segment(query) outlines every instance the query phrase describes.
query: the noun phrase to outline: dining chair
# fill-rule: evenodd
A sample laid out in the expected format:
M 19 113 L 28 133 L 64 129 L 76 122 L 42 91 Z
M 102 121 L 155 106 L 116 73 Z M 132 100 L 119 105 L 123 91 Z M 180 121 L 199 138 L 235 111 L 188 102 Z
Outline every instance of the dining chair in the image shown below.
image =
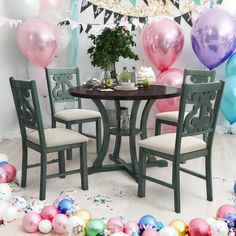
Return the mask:
M 141 197 L 145 197 L 145 188 L 146 180 L 165 186 L 174 190 L 174 198 L 175 212 L 180 213 L 180 171 L 184 172 L 197 177 L 204 179 L 206 182 L 207 196 L 207 200 L 211 201 L 213 200 L 212 187 L 212 166 L 211 162 L 212 150 L 212 146 L 216 122 L 224 85 L 223 81 L 218 82 L 194 84 L 183 84 L 181 94 L 179 115 L 177 125 L 177 132 L 175 133 L 162 134 L 144 139 L 138 142 L 139 148 L 139 167 L 138 196 Z M 146 160 L 148 155 L 153 155 L 167 160 L 173 162 L 172 169 L 172 181 L 171 183 L 146 175 Z M 180 166 L 181 162 L 183 162 L 201 157 L 205 157 L 205 174 L 201 174 Z M 191 109 L 185 117 L 185 109 L 191 105 Z M 207 134 L 205 141 L 201 138 L 203 134 Z
M 12 76 L 10 79 L 10 83 L 16 110 L 20 128 L 22 141 L 22 166 L 21 187 L 26 187 L 27 177 L 27 169 L 29 168 L 40 167 L 40 192 L 39 199 L 44 201 L 46 194 L 46 179 L 56 177 L 65 178 L 66 175 L 77 173 L 81 173 L 81 187 L 84 191 L 88 189 L 87 153 L 87 146 L 88 138 L 85 136 L 74 131 L 64 128 L 52 128 L 44 129 L 43 124 L 39 102 L 37 90 L 35 81 L 31 81 L 15 80 Z M 65 164 L 64 151 L 73 148 L 80 148 L 80 168 L 68 171 L 65 168 Z M 35 164 L 28 164 L 28 147 L 40 153 L 40 162 Z M 55 163 L 57 161 L 59 168 L 59 173 L 47 175 L 47 164 Z M 58 158 L 53 160 L 47 160 L 47 153 L 58 152 Z
M 96 124 L 96 136 L 88 134 L 85 135 L 92 138 L 96 138 L 96 148 L 97 154 L 100 150 L 101 146 L 101 114 L 97 111 L 89 110 L 81 108 L 81 99 L 71 96 L 68 91 L 69 88 L 80 85 L 80 81 L 79 68 L 51 69 L 45 68 L 46 77 L 50 103 L 52 128 L 56 128 L 56 122 L 64 123 L 67 129 L 71 129 L 73 124 L 78 124 L 78 129 L 79 133 L 82 133 L 82 123 L 95 122 Z M 57 105 L 64 105 L 66 104 L 71 105 L 75 104 L 73 103 L 76 102 L 76 108 L 61 109 L 57 111 Z M 72 160 L 72 150 L 67 150 L 67 160 Z
M 199 70 L 192 70 L 186 69 L 184 70 L 183 79 L 183 83 L 188 83 L 192 84 L 199 83 L 207 83 L 215 81 L 215 77 L 216 71 L 214 70 L 209 71 Z M 156 114 L 155 117 L 156 118 L 155 125 L 155 135 L 159 135 L 161 132 L 161 124 L 165 124 L 173 126 L 177 126 L 179 111 L 169 111 L 165 112 L 161 112 Z M 187 115 L 189 113 L 186 111 L 185 115 Z

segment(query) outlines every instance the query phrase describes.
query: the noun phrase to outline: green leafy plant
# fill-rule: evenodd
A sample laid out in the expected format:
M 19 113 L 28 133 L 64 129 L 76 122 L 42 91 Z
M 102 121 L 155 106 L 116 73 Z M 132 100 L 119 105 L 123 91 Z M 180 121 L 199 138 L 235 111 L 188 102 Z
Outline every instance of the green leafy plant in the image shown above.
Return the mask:
M 105 28 L 101 34 L 96 36 L 91 34 L 89 37 L 92 41 L 93 45 L 87 50 L 87 53 L 90 54 L 91 62 L 92 66 L 97 66 L 104 70 L 110 70 L 111 72 L 112 78 L 116 78 L 116 74 L 115 63 L 118 62 L 120 57 L 133 59 L 138 61 L 138 55 L 133 52 L 132 49 L 133 46 L 137 46 L 133 39 L 133 35 L 127 30 L 121 26 L 117 26 L 113 29 Z

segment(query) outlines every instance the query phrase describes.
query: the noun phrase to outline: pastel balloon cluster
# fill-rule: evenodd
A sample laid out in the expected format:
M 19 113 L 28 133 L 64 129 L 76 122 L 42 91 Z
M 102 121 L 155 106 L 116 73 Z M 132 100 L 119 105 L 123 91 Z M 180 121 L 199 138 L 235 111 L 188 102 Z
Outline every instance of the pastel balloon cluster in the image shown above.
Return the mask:
M 14 180 L 16 176 L 17 171 L 15 167 L 12 164 L 8 163 L 8 156 L 6 154 L 2 153 L 0 153 L 0 183 L 8 183 Z
M 58 234 L 64 234 L 68 233 L 71 234 L 76 231 L 77 232 L 85 232 L 85 228 L 88 221 L 92 220 L 92 215 L 88 210 L 84 209 L 73 211 L 75 207 L 74 204 L 74 200 L 66 198 L 58 200 L 54 205 L 45 206 L 40 213 L 34 212 L 29 212 L 24 216 L 22 224 L 24 231 L 30 233 L 34 233 L 39 231 L 42 233 L 49 233 L 52 229 Z
M 11 199 L 12 193 L 10 186 L 6 183 L 0 183 L 0 220 L 3 220 L 4 223 L 12 222 L 13 221 L 17 218 L 18 212 L 17 208 L 9 203 L 10 199 Z
M 27 59 L 33 63 L 42 67 L 48 66 L 52 61 L 55 55 L 61 54 L 66 49 L 69 44 L 70 40 L 70 31 L 68 27 L 60 27 L 57 25 L 63 18 L 58 12 L 62 6 L 63 0 L 19 0 L 15 1 L 13 0 L 9 0 L 4 2 L 7 13 L 14 18 L 24 20 L 22 24 L 18 27 L 16 37 L 17 44 L 20 49 L 22 53 Z

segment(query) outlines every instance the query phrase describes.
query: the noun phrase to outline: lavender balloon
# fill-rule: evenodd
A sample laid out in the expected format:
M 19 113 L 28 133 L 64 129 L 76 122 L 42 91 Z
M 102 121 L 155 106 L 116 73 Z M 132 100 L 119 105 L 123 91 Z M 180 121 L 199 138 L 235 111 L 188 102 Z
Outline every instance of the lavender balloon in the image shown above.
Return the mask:
M 236 46 L 236 25 L 234 17 L 231 14 L 224 10 L 215 8 L 216 9 L 211 9 L 204 13 L 198 18 L 193 27 L 191 36 L 192 46 L 195 53 L 201 62 L 209 69 L 213 69 L 224 62 L 233 52 Z

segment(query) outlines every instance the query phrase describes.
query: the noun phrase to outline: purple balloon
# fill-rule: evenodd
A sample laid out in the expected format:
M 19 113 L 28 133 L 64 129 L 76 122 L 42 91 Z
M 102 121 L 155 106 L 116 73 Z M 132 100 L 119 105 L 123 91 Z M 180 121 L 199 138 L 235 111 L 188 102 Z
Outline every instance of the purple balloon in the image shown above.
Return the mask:
M 193 50 L 201 62 L 209 69 L 213 69 L 225 61 L 233 52 L 236 46 L 236 25 L 234 17 L 226 11 L 222 9 L 215 8 L 209 10 L 201 15 L 196 21 L 192 29 L 191 38 Z

